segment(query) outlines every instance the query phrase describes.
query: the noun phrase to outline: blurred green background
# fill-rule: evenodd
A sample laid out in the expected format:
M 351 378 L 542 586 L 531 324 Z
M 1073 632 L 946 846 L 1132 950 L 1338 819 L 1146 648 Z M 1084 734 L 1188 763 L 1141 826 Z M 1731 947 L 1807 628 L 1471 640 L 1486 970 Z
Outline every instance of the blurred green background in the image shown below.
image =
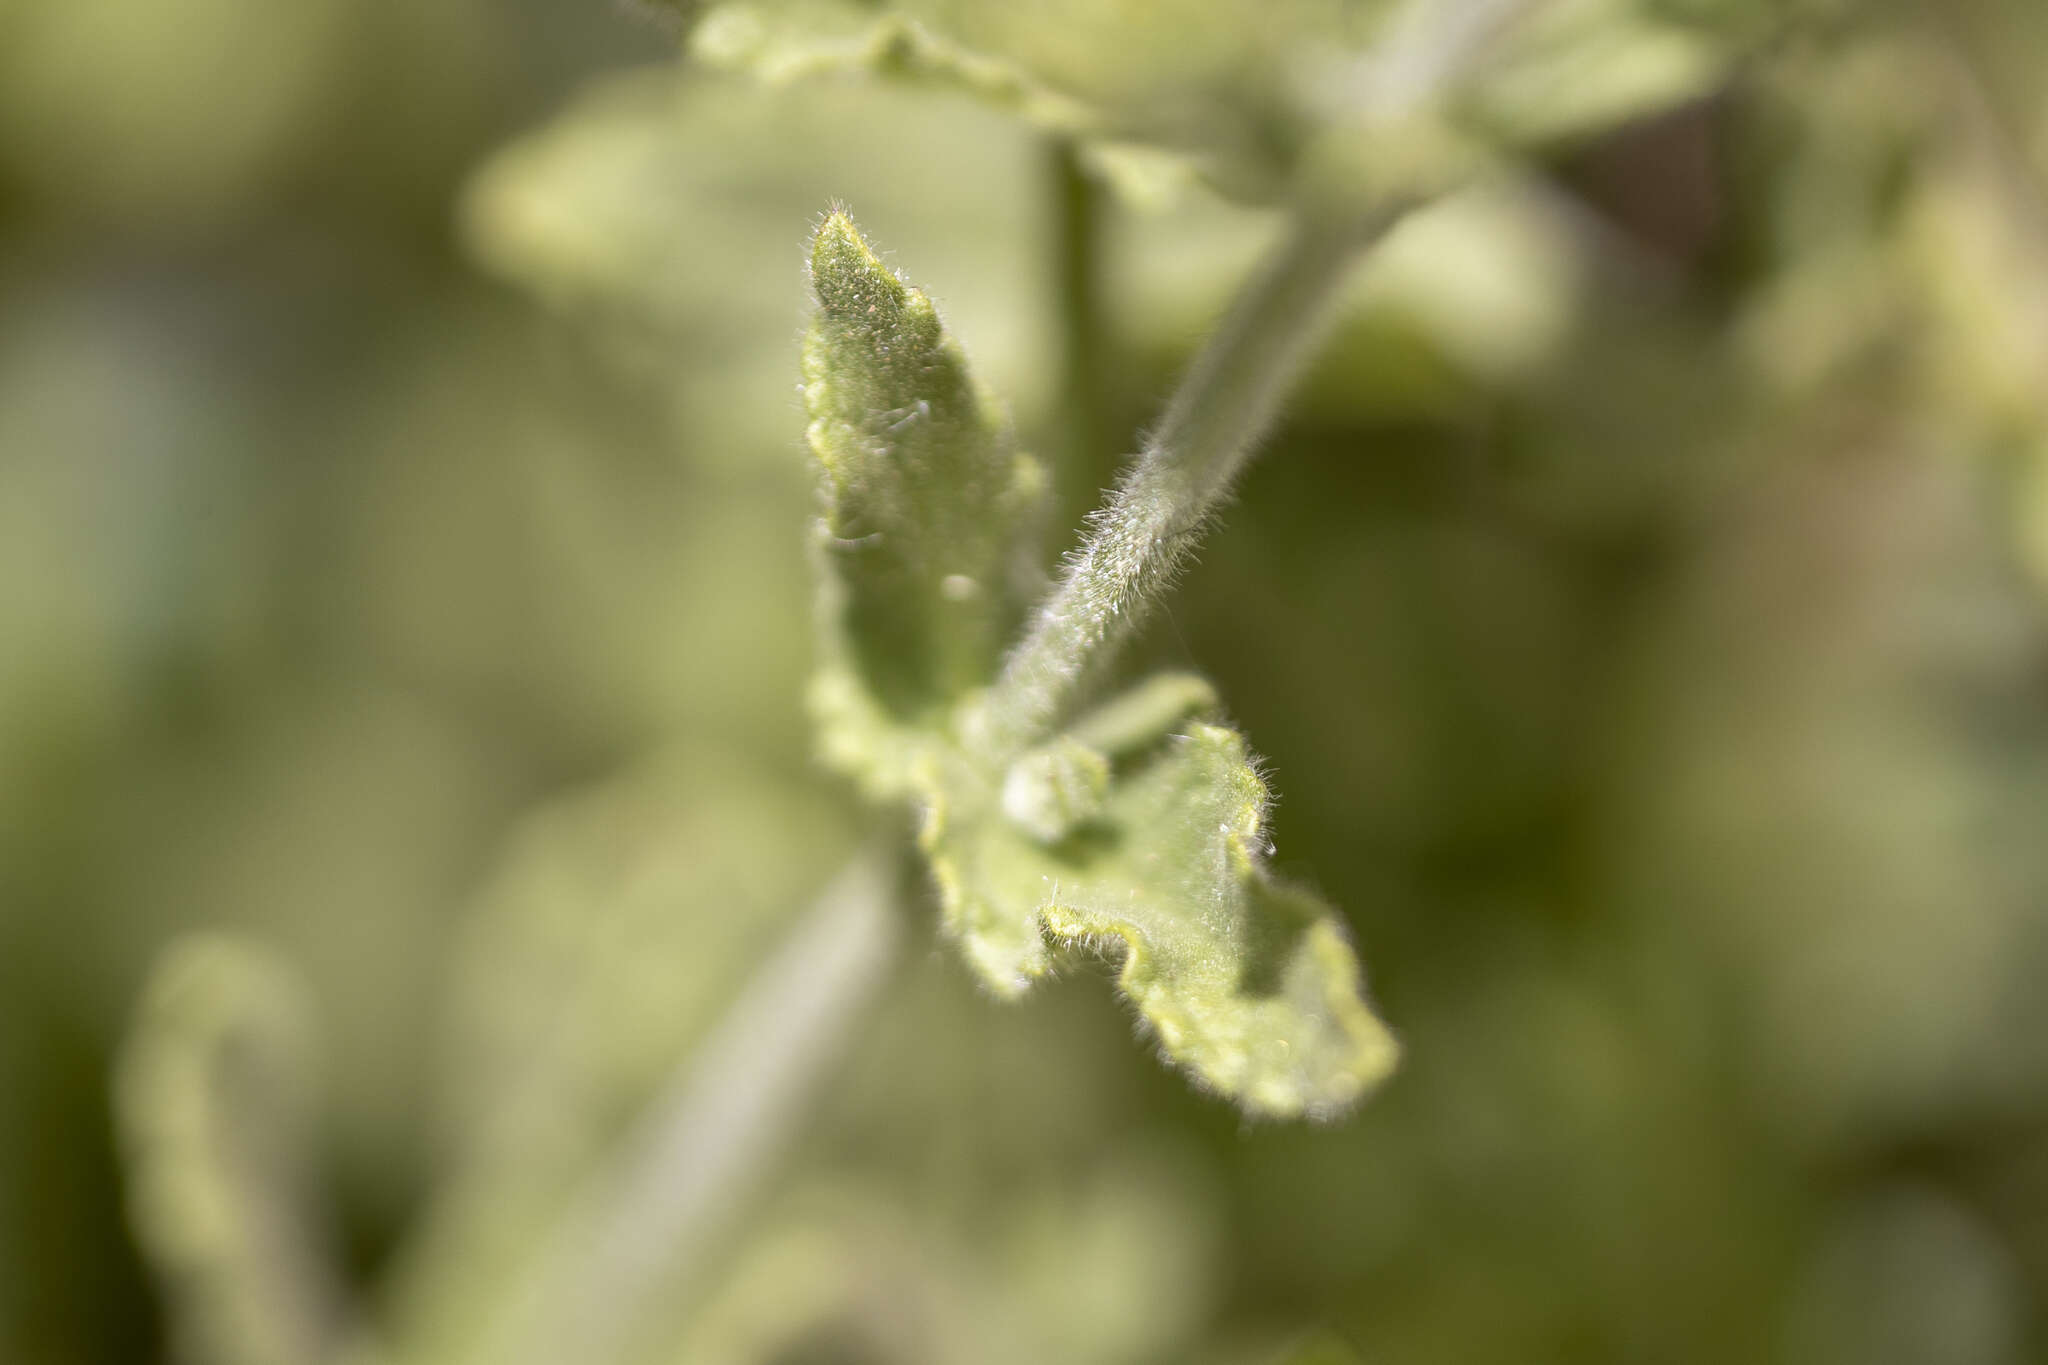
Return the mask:
M 1265 1362 L 1325 1326 L 1373 1362 L 1750 1362 L 2001 1365 L 2048 1358 L 2048 13 L 2029 0 L 1777 5 L 1643 3 L 1696 46 L 1589 48 L 1595 71 L 1683 70 L 1654 99 L 1418 215 L 1359 274 L 1325 355 L 1140 653 L 1214 677 L 1280 793 L 1275 863 L 1343 908 L 1406 1063 L 1350 1121 L 1252 1127 L 1154 1062 L 1098 971 L 1009 1007 L 984 999 L 910 904 L 914 948 L 779 1172 L 645 1358 L 685 1362 Z M 172 1347 L 128 1227 L 109 1101 L 115 1057 L 153 957 L 181 931 L 238 930 L 292 964 L 318 1037 L 317 1166 L 346 1274 L 382 1319 L 443 1332 L 719 1012 L 858 835 L 853 797 L 813 768 L 802 700 L 810 654 L 809 479 L 795 379 L 807 228 L 837 198 L 938 304 L 1057 478 L 1056 553 L 1277 226 L 1271 213 L 1140 156 L 1110 164 L 958 94 L 844 76 L 779 85 L 676 61 L 682 18 L 571 0 L 0 0 L 0 1359 L 30 1365 L 161 1359 Z M 1056 5 L 1038 48 L 970 5 L 932 5 L 934 19 L 1085 95 L 1122 73 L 1113 29 Z M 1103 6 L 1158 33 L 1201 14 L 1287 36 L 1279 8 Z M 1200 24 L 1159 86 L 1217 81 Z

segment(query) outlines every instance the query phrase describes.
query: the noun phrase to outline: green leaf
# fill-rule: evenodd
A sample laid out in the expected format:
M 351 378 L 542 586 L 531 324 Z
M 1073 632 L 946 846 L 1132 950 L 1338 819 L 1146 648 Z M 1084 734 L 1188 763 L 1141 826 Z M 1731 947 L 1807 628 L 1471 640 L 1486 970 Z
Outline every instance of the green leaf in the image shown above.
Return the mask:
M 164 1286 L 178 1356 L 233 1365 L 286 1365 L 319 1359 L 351 1332 L 348 1307 L 313 1184 L 312 1128 L 313 1060 L 306 986 L 268 951 L 238 938 L 202 934 L 174 942 L 154 967 L 118 1064 L 113 1099 L 126 1165 L 130 1218 L 137 1241 Z
M 798 0 L 794 3 L 727 3 L 708 10 L 692 33 L 690 53 L 707 66 L 750 73 L 772 85 L 848 73 L 970 97 L 1047 132 L 1084 142 L 1092 169 L 1133 202 L 1158 204 L 1197 178 L 1208 179 L 1235 197 L 1266 201 L 1277 194 L 1276 166 L 1288 157 L 1300 123 L 1280 71 L 1307 54 L 1319 61 L 1347 27 L 1315 0 L 1182 0 L 1069 7 L 1054 23 L 1036 11 L 936 0 L 882 7 L 845 0 Z
M 1533 13 L 1462 100 L 1464 115 L 1498 142 L 1514 147 L 1573 141 L 1655 115 L 1710 93 L 1726 76 L 1739 40 L 1710 27 L 1676 22 L 1638 0 L 1556 0 Z
M 751 72 L 774 85 L 835 74 L 863 73 L 909 84 L 967 94 L 1049 131 L 1080 133 L 1100 126 L 1101 114 L 1084 103 L 1041 84 L 1014 65 L 964 48 L 935 34 L 911 17 L 892 13 L 873 18 L 871 9 L 836 4 L 779 6 L 770 11 L 754 4 L 730 3 L 708 10 L 691 34 L 691 54 L 712 67 Z
M 692 34 L 692 54 L 711 66 L 748 71 L 773 84 L 847 72 L 962 93 L 1086 146 L 1089 163 L 1132 202 L 1159 202 L 1179 183 L 1200 177 L 1230 198 L 1259 204 L 1326 196 L 1346 174 L 1385 180 L 1387 160 L 1414 162 L 1418 128 L 1448 116 L 1423 142 L 1475 141 L 1432 178 L 1454 184 L 1470 169 L 1468 150 L 1526 148 L 1585 138 L 1702 96 L 1726 79 L 1731 63 L 1781 25 L 1738 0 L 1671 6 L 1652 0 L 1470 0 L 1359 0 L 1337 7 L 1317 0 L 1110 0 L 1061 8 L 1056 22 L 1035 7 L 990 5 L 974 0 L 899 0 L 886 6 L 845 0 L 761 0 L 710 8 Z M 1388 128 L 1388 100 L 1423 118 Z
M 971 762 L 955 756 L 932 785 L 922 841 L 940 886 L 945 924 L 984 983 L 999 996 L 1016 996 L 1054 967 L 1058 947 L 1100 948 L 1122 959 L 1118 982 L 1171 1059 L 1250 1112 L 1270 1117 L 1330 1116 L 1347 1108 L 1392 1070 L 1399 1047 L 1363 1002 L 1358 964 L 1334 913 L 1312 894 L 1274 880 L 1265 869 L 1268 793 L 1236 731 L 1197 722 L 1123 757 L 1094 813 L 1048 843 L 1041 823 L 1013 818 L 1015 802 Z M 1110 719 L 1084 718 L 1076 732 L 1129 727 L 1112 702 Z
M 824 510 L 815 540 L 824 580 L 825 670 L 814 696 L 828 757 L 882 792 L 901 792 L 919 747 L 950 726 L 955 704 L 990 680 L 1039 577 L 1030 556 L 1044 481 L 1034 460 L 1019 453 L 997 404 L 972 380 L 959 347 L 943 327 L 931 300 L 887 269 L 843 212 L 830 213 L 815 238 L 810 269 L 818 303 L 803 354 L 810 445 L 823 475 Z
M 476 1349 L 503 1308 L 507 1286 L 519 1284 L 545 1254 L 546 1236 L 673 1069 L 709 1036 L 847 844 L 832 804 L 807 784 L 785 784 L 744 756 L 695 745 L 659 753 L 598 785 L 564 794 L 525 816 L 457 927 L 444 1003 L 447 1015 L 439 1078 L 447 1129 L 443 1177 L 387 1278 L 392 1335 L 403 1359 L 447 1362 Z
M 927 812 L 922 839 L 941 892 L 944 921 L 977 974 L 997 995 L 1016 996 L 1053 968 L 1057 949 L 1099 948 L 1121 957 L 1119 983 L 1171 1059 L 1252 1113 L 1275 1117 L 1332 1116 L 1390 1073 L 1399 1048 L 1362 1000 L 1359 968 L 1334 912 L 1311 895 L 1267 875 L 1266 792 L 1238 733 L 1200 720 L 1217 709 L 1212 688 L 1183 674 L 1155 678 L 1020 752 L 992 735 L 987 690 L 1027 597 L 1019 513 L 1038 500 L 1036 468 L 1012 451 L 1006 431 L 925 297 L 889 272 L 842 212 L 833 212 L 818 231 L 811 267 L 819 305 L 804 354 L 811 445 L 824 475 L 825 510 L 818 536 L 824 591 L 825 663 L 813 696 L 827 757 L 860 778 L 876 797 L 916 800 Z

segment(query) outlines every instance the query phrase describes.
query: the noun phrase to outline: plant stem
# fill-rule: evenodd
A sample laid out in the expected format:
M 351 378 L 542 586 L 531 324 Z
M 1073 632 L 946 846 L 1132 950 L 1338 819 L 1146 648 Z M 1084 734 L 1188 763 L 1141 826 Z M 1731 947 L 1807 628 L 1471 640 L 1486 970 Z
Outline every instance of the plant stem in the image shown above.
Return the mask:
M 1001 758 L 1037 740 L 1067 712 L 1079 692 L 1137 626 L 1176 573 L 1322 338 L 1334 295 L 1351 265 L 1400 215 L 1392 208 L 1342 222 L 1308 219 L 1298 224 L 1238 299 L 1219 331 L 1202 350 L 1107 506 L 1092 516 L 1093 532 L 1075 555 L 992 689 L 978 741 L 991 756 Z
M 621 1359 L 654 1304 L 700 1270 L 709 1251 L 788 1146 L 802 1112 L 855 1032 L 854 1023 L 876 999 L 899 954 L 894 863 L 901 839 L 877 837 L 844 867 L 753 979 L 710 1037 L 677 1071 L 560 1230 L 521 1292 L 513 1296 L 477 1358 L 494 1362 L 606 1362 Z

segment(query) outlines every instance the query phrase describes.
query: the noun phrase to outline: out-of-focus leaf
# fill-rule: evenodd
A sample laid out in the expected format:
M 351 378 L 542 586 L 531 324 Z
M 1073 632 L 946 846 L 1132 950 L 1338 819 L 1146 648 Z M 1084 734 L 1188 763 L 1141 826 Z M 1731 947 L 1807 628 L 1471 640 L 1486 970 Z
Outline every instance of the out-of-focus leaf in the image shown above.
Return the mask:
M 673 416 L 676 445 L 694 466 L 751 491 L 772 480 L 801 495 L 804 470 L 788 459 L 792 312 L 806 292 L 792 265 L 807 248 L 806 220 L 835 194 L 862 205 L 865 221 L 888 224 L 891 245 L 914 256 L 925 284 L 943 281 L 948 326 L 970 340 L 975 366 L 1025 413 L 1042 409 L 1052 378 L 1042 363 L 1051 307 L 1034 272 L 1007 268 L 1035 251 L 1043 146 L 1015 121 L 958 96 L 927 96 L 886 83 L 811 82 L 787 87 L 664 67 L 629 71 L 595 84 L 547 122 L 500 150 L 471 178 L 462 200 L 462 229 L 470 252 L 493 272 L 538 297 Z M 792 512 L 780 498 L 769 512 L 787 526 Z M 776 537 L 763 548 L 795 544 Z
M 1660 112 L 1707 94 L 1724 75 L 1734 44 L 1716 30 L 1667 18 L 1640 0 L 1557 0 L 1535 8 L 1460 100 L 1464 114 L 1509 145 L 1543 144 L 1581 137 Z
M 714 66 L 751 71 L 771 82 L 850 71 L 968 93 L 1050 132 L 1080 137 L 1112 149 L 1096 166 L 1141 201 L 1195 170 L 1248 199 L 1272 199 L 1312 122 L 1290 79 L 1296 67 L 1350 47 L 1383 4 L 1326 5 L 1297 0 L 1174 0 L 1170 4 L 1062 3 L 1056 14 L 942 0 L 897 5 L 880 14 L 872 5 L 815 0 L 797 4 L 733 3 L 708 10 L 693 35 L 692 52 Z
M 691 52 L 699 59 L 715 67 L 750 71 L 775 85 L 831 74 L 865 73 L 914 85 L 961 91 L 1050 131 L 1080 133 L 1100 127 L 1102 114 L 1083 103 L 1040 84 L 1014 65 L 965 49 L 936 35 L 913 18 L 893 12 L 874 19 L 870 8 L 831 4 L 785 5 L 767 9 L 751 3 L 720 4 L 705 14 L 692 33 Z
M 450 1101 L 451 1149 L 447 1175 L 398 1269 L 396 1303 L 399 1340 L 422 1358 L 471 1342 L 595 1160 L 625 1128 L 660 1081 L 718 1019 L 844 848 L 844 829 L 822 797 L 775 781 L 751 765 L 698 749 L 669 755 L 535 814 L 518 833 L 470 912 L 457 943 L 443 1084 Z
M 1197 173 L 1233 197 L 1256 203 L 1327 193 L 1339 179 L 1383 177 L 1390 162 L 1414 161 L 1409 112 L 1434 128 L 1439 111 L 1488 142 L 1519 148 L 1586 136 L 1699 97 L 1723 79 L 1731 60 L 1771 25 L 1739 4 L 1676 16 L 1642 0 L 1560 0 L 1540 5 L 1371 0 L 1329 5 L 1293 0 L 1177 0 L 1173 3 L 1064 3 L 1053 9 L 980 4 L 969 0 L 906 0 L 883 11 L 845 0 L 789 4 L 732 3 L 708 10 L 693 34 L 692 51 L 704 62 L 782 83 L 810 76 L 856 72 L 967 92 L 1032 124 L 1091 144 L 1090 160 L 1135 202 L 1157 201 L 1173 182 Z
M 304 1365 L 330 1350 L 341 1327 L 341 1292 L 311 1208 L 309 1140 L 312 1063 L 304 986 L 267 952 L 236 939 L 201 937 L 180 941 L 166 953 L 152 976 L 121 1061 L 114 1099 L 129 1166 L 131 1222 L 167 1293 L 174 1340 L 181 1359 L 224 1365 Z
M 1175 1144 L 1162 1146 L 1151 1136 L 1072 1165 L 1052 1162 L 990 1196 L 967 1230 L 959 1213 L 831 1164 L 797 1178 L 736 1247 L 702 1305 L 674 1334 L 676 1344 L 660 1358 L 681 1365 L 761 1365 L 807 1357 L 824 1342 L 844 1356 L 925 1365 L 1116 1365 L 1135 1360 L 1180 1360 L 1209 1311 L 1222 1230 L 1206 1198 L 1213 1192 L 1200 1166 Z
M 2030 1312 L 2026 1282 L 2009 1249 L 1982 1213 L 1938 1187 L 1900 1181 L 1859 1197 L 1836 1215 L 1796 1285 L 1788 1286 L 1787 1356 L 1816 1365 L 1909 1365 L 1933 1359 L 1960 1365 L 2001 1365 L 2026 1359 Z
M 744 979 L 747 968 L 829 871 L 846 833 L 822 796 L 777 782 L 733 758 L 700 749 L 664 755 L 593 790 L 572 794 L 537 812 L 521 826 L 469 913 L 456 945 L 444 1079 L 459 1146 L 504 1149 L 543 1141 L 546 1134 L 605 1127 L 628 1113 Z

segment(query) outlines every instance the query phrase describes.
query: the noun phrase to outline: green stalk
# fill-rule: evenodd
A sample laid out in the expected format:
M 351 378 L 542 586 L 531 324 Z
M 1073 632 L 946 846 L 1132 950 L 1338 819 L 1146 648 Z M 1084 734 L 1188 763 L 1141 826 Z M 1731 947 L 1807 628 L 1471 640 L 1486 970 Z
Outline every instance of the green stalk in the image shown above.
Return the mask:
M 1397 208 L 1338 222 L 1307 220 L 1296 227 L 1239 298 L 1217 334 L 1202 350 L 1107 506 L 1093 516 L 1093 532 L 1075 555 L 990 692 L 978 741 L 992 757 L 1002 758 L 1038 740 L 1066 716 L 1082 689 L 1140 624 L 1173 578 L 1306 366 L 1325 331 L 1333 300 L 1350 267 L 1401 215 Z
M 694 1293 L 709 1256 L 791 1145 L 803 1118 L 892 971 L 901 950 L 894 869 L 898 838 L 878 836 L 835 877 L 726 1014 L 715 1032 L 676 1072 L 569 1215 L 471 1358 L 494 1365 L 549 1365 L 570 1360 L 602 1365 L 625 1358 L 657 1305 L 677 1292 Z

